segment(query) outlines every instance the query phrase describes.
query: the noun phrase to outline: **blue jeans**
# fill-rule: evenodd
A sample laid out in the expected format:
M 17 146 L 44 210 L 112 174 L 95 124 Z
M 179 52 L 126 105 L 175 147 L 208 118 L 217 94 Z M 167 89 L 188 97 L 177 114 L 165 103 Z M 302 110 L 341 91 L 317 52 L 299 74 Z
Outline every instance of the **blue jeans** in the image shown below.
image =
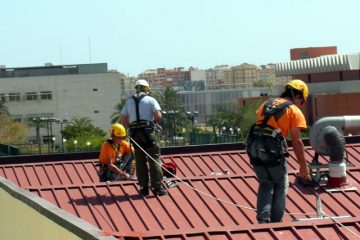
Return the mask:
M 260 222 L 281 222 L 284 214 L 286 197 L 289 184 L 288 182 L 287 167 L 287 163 L 286 161 L 274 167 L 268 167 L 256 165 L 253 165 L 256 174 L 259 182 L 258 194 L 257 199 L 257 220 Z

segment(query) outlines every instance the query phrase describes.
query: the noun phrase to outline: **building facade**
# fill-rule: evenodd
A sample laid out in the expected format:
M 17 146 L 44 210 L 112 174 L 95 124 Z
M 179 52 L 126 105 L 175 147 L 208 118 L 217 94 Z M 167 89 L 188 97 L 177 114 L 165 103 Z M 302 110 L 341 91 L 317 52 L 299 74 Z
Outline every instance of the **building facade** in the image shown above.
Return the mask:
M 0 101 L 4 102 L 13 118 L 24 123 L 30 124 L 34 119 L 40 118 L 45 119 L 47 127 L 40 129 L 40 140 L 46 142 L 52 139 L 58 144 L 61 140 L 61 136 L 60 131 L 66 122 L 75 117 L 87 117 L 92 120 L 94 125 L 107 132 L 111 123 L 111 116 L 115 110 L 114 107 L 126 93 L 126 76 L 117 72 L 108 72 L 106 63 L 98 64 L 64 65 L 21 68 L 6 68 L 0 69 Z M 31 127 L 29 133 L 29 140 L 34 143 L 38 141 L 35 128 Z M 51 132 L 49 132 L 49 125 L 51 124 Z
M 337 54 L 337 47 L 335 46 L 328 46 L 324 47 L 319 47 L 299 48 L 295 48 L 290 50 L 290 60 L 298 60 L 303 59 L 314 58 L 326 55 L 332 55 Z
M 276 64 L 276 72 L 277 76 L 290 76 L 294 79 L 301 79 L 309 84 L 309 100 L 303 110 L 310 125 L 322 117 L 331 116 L 354 115 L 360 115 L 360 109 L 358 106 L 358 101 L 360 98 L 360 53 L 355 54 L 349 54 L 339 55 L 339 54 L 320 56 L 319 57 L 296 60 Z M 278 88 L 278 93 L 283 90 Z
M 252 98 L 262 96 L 269 96 L 269 88 L 264 87 L 260 88 L 248 87 L 250 88 L 234 89 L 219 89 L 215 90 L 193 91 L 180 91 L 179 94 L 181 97 L 186 112 L 197 112 L 198 119 L 196 120 L 200 123 L 206 123 L 207 117 L 217 112 L 215 107 L 224 106 L 230 111 L 236 111 L 239 107 L 239 98 Z

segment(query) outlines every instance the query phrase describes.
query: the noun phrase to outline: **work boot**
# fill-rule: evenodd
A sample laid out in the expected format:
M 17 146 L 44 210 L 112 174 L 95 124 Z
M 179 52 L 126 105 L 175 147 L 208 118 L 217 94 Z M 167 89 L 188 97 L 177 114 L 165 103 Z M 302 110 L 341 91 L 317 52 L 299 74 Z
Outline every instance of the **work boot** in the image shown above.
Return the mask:
M 269 223 L 271 221 L 267 220 L 260 219 L 259 221 L 258 219 L 258 223 L 261 224 Z
M 155 187 L 154 190 L 154 194 L 157 195 L 161 196 L 166 195 L 167 195 L 168 191 L 165 189 L 161 187 Z
M 140 188 L 140 193 L 144 196 L 148 196 L 149 194 L 149 190 L 148 186 L 145 186 Z

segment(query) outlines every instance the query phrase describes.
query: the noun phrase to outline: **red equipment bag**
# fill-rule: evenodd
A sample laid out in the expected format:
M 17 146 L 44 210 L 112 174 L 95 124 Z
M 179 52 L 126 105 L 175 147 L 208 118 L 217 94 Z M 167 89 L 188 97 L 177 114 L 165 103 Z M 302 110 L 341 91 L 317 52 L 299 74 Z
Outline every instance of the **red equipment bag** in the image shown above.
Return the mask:
M 164 163 L 163 166 L 163 176 L 168 178 L 173 177 L 174 174 L 175 175 L 176 175 L 176 165 L 174 163 L 168 162 L 170 163 Z M 172 175 L 169 173 L 172 173 L 173 175 Z

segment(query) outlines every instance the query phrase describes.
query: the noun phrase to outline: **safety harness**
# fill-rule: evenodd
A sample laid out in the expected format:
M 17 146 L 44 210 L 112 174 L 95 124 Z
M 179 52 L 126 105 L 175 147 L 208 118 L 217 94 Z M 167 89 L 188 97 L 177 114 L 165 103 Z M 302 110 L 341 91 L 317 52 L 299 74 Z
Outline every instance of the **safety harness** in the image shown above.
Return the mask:
M 144 96 L 147 96 L 144 94 L 139 95 L 141 96 L 132 96 L 133 100 L 135 101 L 136 111 L 136 121 L 135 121 L 130 124 L 130 134 L 132 139 L 136 139 L 138 144 L 145 148 L 151 147 L 155 145 L 156 143 L 150 136 L 154 131 L 155 127 L 154 123 L 146 120 L 141 120 L 140 117 L 139 104 L 141 100 Z M 139 148 L 136 143 L 133 148 Z
M 121 152 L 122 145 L 121 144 L 118 146 L 114 143 L 112 139 L 107 139 L 106 142 L 110 144 L 112 146 L 116 153 L 115 152 L 116 159 L 115 164 L 120 170 L 128 172 L 128 168 L 131 161 L 134 157 L 132 154 L 126 158 L 119 158 L 119 152 Z M 103 163 L 99 163 L 95 165 L 100 167 L 99 177 L 101 182 L 112 181 L 114 180 L 114 175 L 112 171 L 108 168 L 108 164 Z
M 261 165 L 270 167 L 278 165 L 286 159 L 284 158 L 290 156 L 286 150 L 286 139 L 281 133 L 280 129 L 275 129 L 271 126 L 267 124 L 268 121 L 273 115 L 276 121 L 282 116 L 288 106 L 292 104 L 291 102 L 287 101 L 278 105 L 273 105 L 274 98 L 270 98 L 265 104 L 263 108 L 263 113 L 264 117 L 263 121 L 259 124 L 254 124 L 251 126 L 249 134 L 246 141 L 247 148 L 247 152 L 253 165 Z

